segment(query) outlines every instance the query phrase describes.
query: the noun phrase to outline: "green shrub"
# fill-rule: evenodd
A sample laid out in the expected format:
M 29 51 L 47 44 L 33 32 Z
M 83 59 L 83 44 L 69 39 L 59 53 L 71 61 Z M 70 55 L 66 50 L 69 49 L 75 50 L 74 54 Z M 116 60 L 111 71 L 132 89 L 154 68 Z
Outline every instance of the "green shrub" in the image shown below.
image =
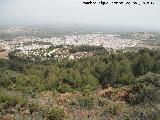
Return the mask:
M 93 97 L 89 97 L 85 96 L 86 97 L 83 97 L 79 99 L 78 98 L 78 103 L 81 108 L 90 109 L 92 109 L 94 105 L 94 98 Z
M 160 102 L 160 76 L 159 74 L 155 74 L 150 72 L 138 78 L 133 87 L 134 91 L 135 89 L 135 94 L 133 98 L 131 100 L 132 104 L 147 103 L 149 103 Z
M 3 103 L 4 103 L 10 99 L 11 98 L 1 93 L 0 94 L 0 104 Z
M 53 108 L 50 110 L 49 111 L 46 115 L 47 119 L 48 120 L 63 120 L 65 118 L 65 114 L 63 110 L 64 109 L 58 108 L 60 107 L 57 107 Z
M 73 90 L 71 86 L 67 84 L 63 84 L 61 85 L 57 88 L 58 92 L 63 93 L 69 92 L 73 92 Z

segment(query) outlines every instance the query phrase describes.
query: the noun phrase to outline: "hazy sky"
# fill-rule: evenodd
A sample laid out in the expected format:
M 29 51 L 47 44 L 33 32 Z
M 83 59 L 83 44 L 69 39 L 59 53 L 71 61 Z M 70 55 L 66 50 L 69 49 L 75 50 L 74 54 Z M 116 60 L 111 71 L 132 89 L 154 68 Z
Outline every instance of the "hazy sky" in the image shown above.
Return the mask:
M 47 24 L 64 22 L 65 23 L 86 23 L 95 24 L 116 25 L 123 25 L 132 26 L 149 27 L 156 28 L 160 29 L 160 2 L 155 2 L 156 4 L 157 5 L 143 6 L 145 5 L 139 6 L 127 6 L 121 5 L 123 6 L 105 5 L 103 6 L 99 4 L 100 5 L 86 5 L 81 2 L 86 1 L 88 0 L 0 0 L 0 24 L 24 24 L 22 23 L 28 24 L 32 23 L 33 24 L 42 24 L 47 23 Z M 142 0 L 130 0 L 133 1 L 142 1 Z M 93 0 L 96 1 L 102 1 L 100 0 Z M 112 1 L 110 0 L 103 0 L 106 1 Z M 122 1 L 127 1 L 125 0 L 119 0 Z M 155 0 L 153 1 L 158 1 L 159 0 Z M 148 0 L 144 0 L 143 1 L 147 1 Z

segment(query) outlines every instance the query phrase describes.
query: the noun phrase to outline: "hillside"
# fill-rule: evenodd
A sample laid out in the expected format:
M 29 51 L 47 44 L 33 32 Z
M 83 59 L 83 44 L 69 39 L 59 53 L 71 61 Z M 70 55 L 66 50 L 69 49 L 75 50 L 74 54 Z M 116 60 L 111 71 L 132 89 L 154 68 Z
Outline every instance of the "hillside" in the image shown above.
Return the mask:
M 130 120 L 160 120 L 160 51 L 156 50 L 142 49 L 136 52 L 112 51 L 108 52 L 103 49 L 98 48 L 94 49 L 85 49 L 74 47 L 71 52 L 75 54 L 78 52 L 93 52 L 93 55 L 74 59 L 67 59 L 65 58 L 60 60 L 54 59 L 47 59 L 42 61 L 41 59 L 35 57 L 36 60 L 15 56 L 15 52 L 9 53 L 9 59 L 0 59 L 0 119 L 5 120 L 78 120 Z

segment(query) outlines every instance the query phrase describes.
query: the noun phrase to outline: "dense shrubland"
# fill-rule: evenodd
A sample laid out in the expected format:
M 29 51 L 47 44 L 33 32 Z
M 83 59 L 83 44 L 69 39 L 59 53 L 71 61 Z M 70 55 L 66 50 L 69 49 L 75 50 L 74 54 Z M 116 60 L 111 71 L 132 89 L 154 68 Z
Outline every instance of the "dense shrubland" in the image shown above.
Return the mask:
M 86 119 L 94 117 L 96 119 L 141 119 L 156 120 L 160 119 L 160 110 L 158 106 L 160 106 L 160 51 L 151 50 L 145 49 L 140 50 L 137 52 L 124 52 L 120 51 L 114 52 L 104 52 L 104 50 L 98 47 L 94 48 L 85 46 L 86 47 L 76 47 L 70 52 L 74 52 L 92 50 L 97 51 L 97 55 L 92 56 L 90 57 L 72 60 L 52 61 L 51 60 L 45 61 L 31 61 L 23 60 L 20 58 L 16 58 L 10 55 L 10 59 L 4 60 L 0 60 L 0 86 L 3 91 L 12 91 L 19 92 L 23 93 L 22 97 L 23 99 L 23 95 L 30 96 L 31 98 L 35 97 L 43 92 L 51 91 L 51 92 L 62 95 L 71 94 L 71 98 L 62 98 L 65 100 L 65 107 L 69 109 L 68 113 L 60 108 L 55 107 L 47 112 L 47 114 L 45 110 L 41 110 L 39 106 L 35 108 L 41 111 L 41 119 L 47 119 L 51 120 L 68 118 L 73 119 L 83 116 L 83 111 L 87 113 L 87 118 L 83 117 Z M 5 103 L 12 100 L 3 94 L 0 97 L 0 102 Z M 73 111 L 77 111 L 77 115 L 72 115 Z M 58 99 L 58 97 L 53 97 L 53 99 Z M 1 114 L 5 114 L 1 110 Z M 90 114 L 91 111 L 94 114 Z M 67 100 L 70 102 L 66 102 Z

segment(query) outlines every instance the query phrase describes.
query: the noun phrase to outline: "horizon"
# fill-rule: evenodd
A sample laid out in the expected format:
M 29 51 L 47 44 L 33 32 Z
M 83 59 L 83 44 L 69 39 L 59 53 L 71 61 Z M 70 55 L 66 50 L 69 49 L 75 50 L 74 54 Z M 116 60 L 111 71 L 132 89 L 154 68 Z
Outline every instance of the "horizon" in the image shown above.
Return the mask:
M 68 28 L 72 29 L 73 28 L 78 30 L 80 28 L 82 30 L 91 30 L 95 31 L 94 30 L 101 32 L 127 32 L 125 33 L 130 32 L 160 32 L 160 29 L 156 29 L 151 27 L 140 27 L 136 26 L 122 25 L 110 25 L 98 24 L 94 24 L 78 23 L 54 23 L 48 24 L 50 23 L 42 24 L 35 24 L 31 23 L 33 24 L 0 24 L 0 27 L 48 27 L 54 29 L 58 27 L 59 28 Z

